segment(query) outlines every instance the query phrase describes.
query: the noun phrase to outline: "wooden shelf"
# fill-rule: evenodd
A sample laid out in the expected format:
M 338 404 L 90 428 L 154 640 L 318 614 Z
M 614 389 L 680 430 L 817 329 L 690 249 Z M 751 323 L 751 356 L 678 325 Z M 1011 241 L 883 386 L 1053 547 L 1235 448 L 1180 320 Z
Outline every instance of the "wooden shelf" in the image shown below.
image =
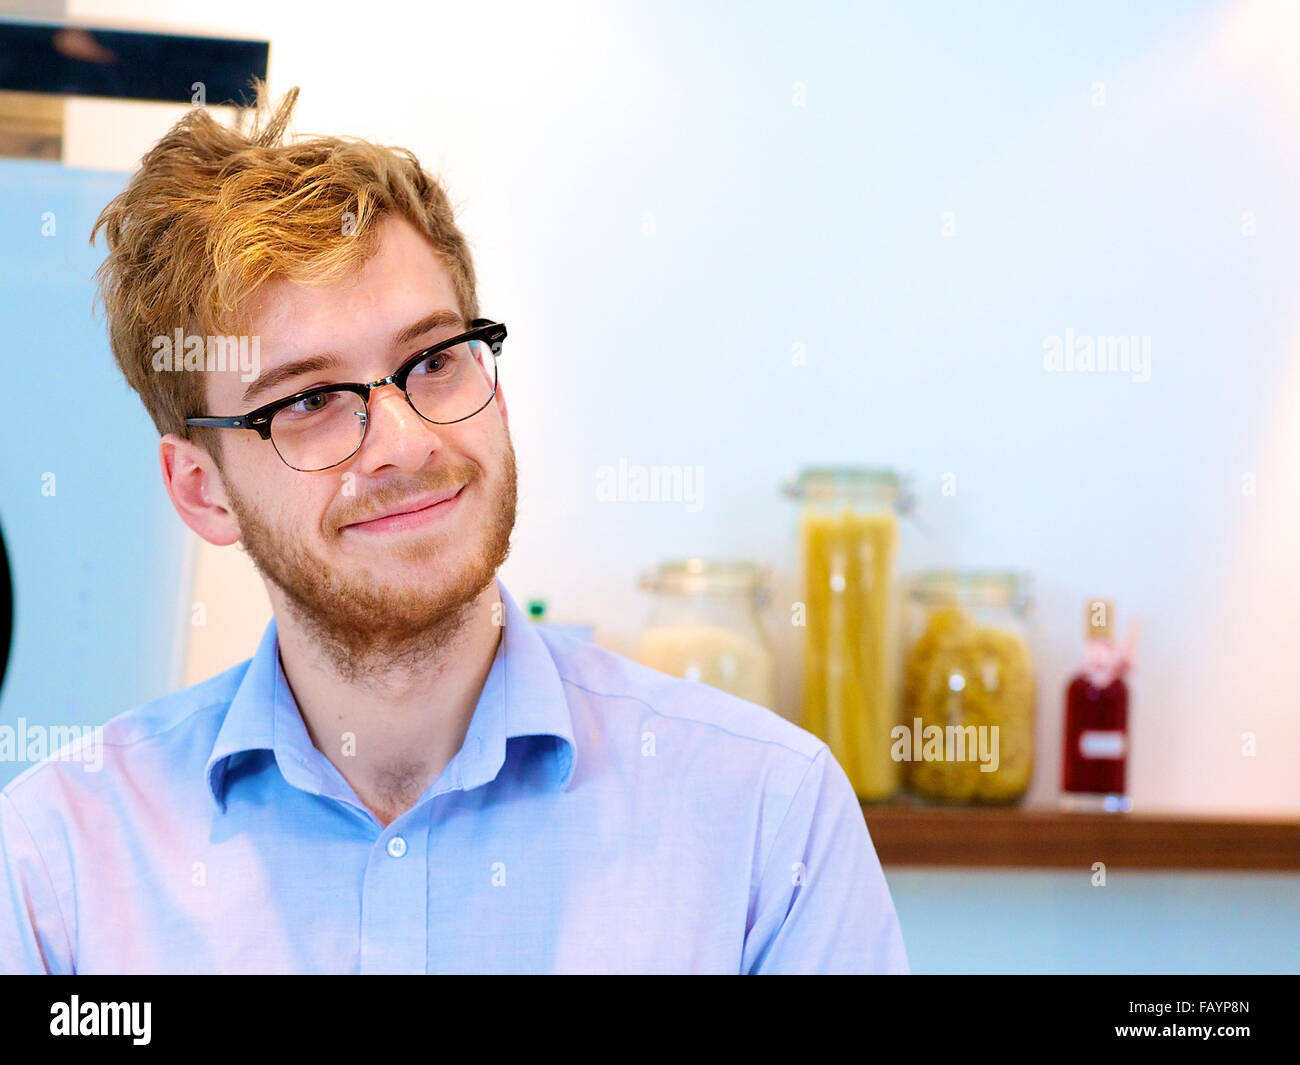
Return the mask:
M 1300 871 L 1300 819 L 1142 813 L 1080 813 L 1024 806 L 999 808 L 920 805 L 906 800 L 888 804 L 862 803 L 870 835 L 883 867 L 914 866 L 1055 868 L 1090 869 L 1094 862 L 1104 862 L 1109 869 Z

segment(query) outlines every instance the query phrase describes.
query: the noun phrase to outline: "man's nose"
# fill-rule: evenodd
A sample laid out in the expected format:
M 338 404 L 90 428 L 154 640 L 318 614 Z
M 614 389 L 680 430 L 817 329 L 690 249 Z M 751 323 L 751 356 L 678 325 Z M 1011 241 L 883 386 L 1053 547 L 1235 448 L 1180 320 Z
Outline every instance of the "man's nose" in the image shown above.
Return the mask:
M 429 453 L 442 446 L 437 431 L 438 427 L 422 418 L 409 403 L 405 394 L 395 383 L 389 382 L 372 390 L 368 402 L 368 425 L 365 439 L 358 457 L 366 468 L 377 468 L 387 465 L 419 469 L 427 465 Z

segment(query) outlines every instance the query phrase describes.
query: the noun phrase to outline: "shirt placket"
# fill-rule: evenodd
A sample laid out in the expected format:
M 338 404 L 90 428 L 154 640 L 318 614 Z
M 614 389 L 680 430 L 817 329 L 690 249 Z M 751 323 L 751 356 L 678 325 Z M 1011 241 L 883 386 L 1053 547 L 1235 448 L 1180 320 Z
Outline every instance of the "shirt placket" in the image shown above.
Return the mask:
M 394 821 L 379 834 L 372 846 L 364 873 L 361 902 L 361 974 L 424 974 L 427 970 L 428 946 L 428 854 L 431 804 L 426 801 Z

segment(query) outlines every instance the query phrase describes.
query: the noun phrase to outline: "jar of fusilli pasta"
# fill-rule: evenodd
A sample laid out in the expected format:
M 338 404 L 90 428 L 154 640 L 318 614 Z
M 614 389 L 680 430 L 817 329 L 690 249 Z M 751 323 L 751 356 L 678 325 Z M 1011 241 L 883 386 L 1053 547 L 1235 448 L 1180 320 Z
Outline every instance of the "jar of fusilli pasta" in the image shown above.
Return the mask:
M 1030 784 L 1034 761 L 1036 683 L 1033 663 L 1030 578 L 1026 574 L 943 570 L 918 573 L 904 581 L 904 659 L 902 719 L 895 731 L 893 755 L 903 765 L 906 788 L 917 796 L 942 802 L 1008 804 L 1021 800 Z

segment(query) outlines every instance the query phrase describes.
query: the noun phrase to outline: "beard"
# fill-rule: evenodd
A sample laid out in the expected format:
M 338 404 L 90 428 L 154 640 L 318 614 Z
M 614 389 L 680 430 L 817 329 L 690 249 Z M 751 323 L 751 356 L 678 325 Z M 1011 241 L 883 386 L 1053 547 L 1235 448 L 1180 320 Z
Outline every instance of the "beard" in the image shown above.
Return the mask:
M 499 477 L 490 481 L 476 464 L 442 468 L 436 479 L 391 485 L 346 520 L 364 520 L 366 515 L 421 492 L 442 491 L 463 483 L 462 506 L 472 487 L 483 493 L 487 520 L 465 562 L 458 558 L 466 543 L 445 530 L 399 535 L 402 542 L 391 549 L 389 558 L 404 565 L 385 571 L 382 560 L 375 572 L 364 566 L 348 571 L 305 546 L 292 528 L 276 528 L 227 482 L 231 506 L 240 523 L 243 547 L 263 578 L 282 592 L 287 609 L 341 678 L 352 681 L 381 678 L 391 671 L 425 666 L 454 644 L 459 633 L 480 620 L 474 616 L 479 598 L 507 557 L 516 515 L 517 492 L 515 456 L 508 433 Z M 416 576 L 404 587 L 389 584 L 397 573 Z M 458 515 L 451 524 L 465 525 L 468 517 Z M 332 535 L 339 543 L 340 527 Z

